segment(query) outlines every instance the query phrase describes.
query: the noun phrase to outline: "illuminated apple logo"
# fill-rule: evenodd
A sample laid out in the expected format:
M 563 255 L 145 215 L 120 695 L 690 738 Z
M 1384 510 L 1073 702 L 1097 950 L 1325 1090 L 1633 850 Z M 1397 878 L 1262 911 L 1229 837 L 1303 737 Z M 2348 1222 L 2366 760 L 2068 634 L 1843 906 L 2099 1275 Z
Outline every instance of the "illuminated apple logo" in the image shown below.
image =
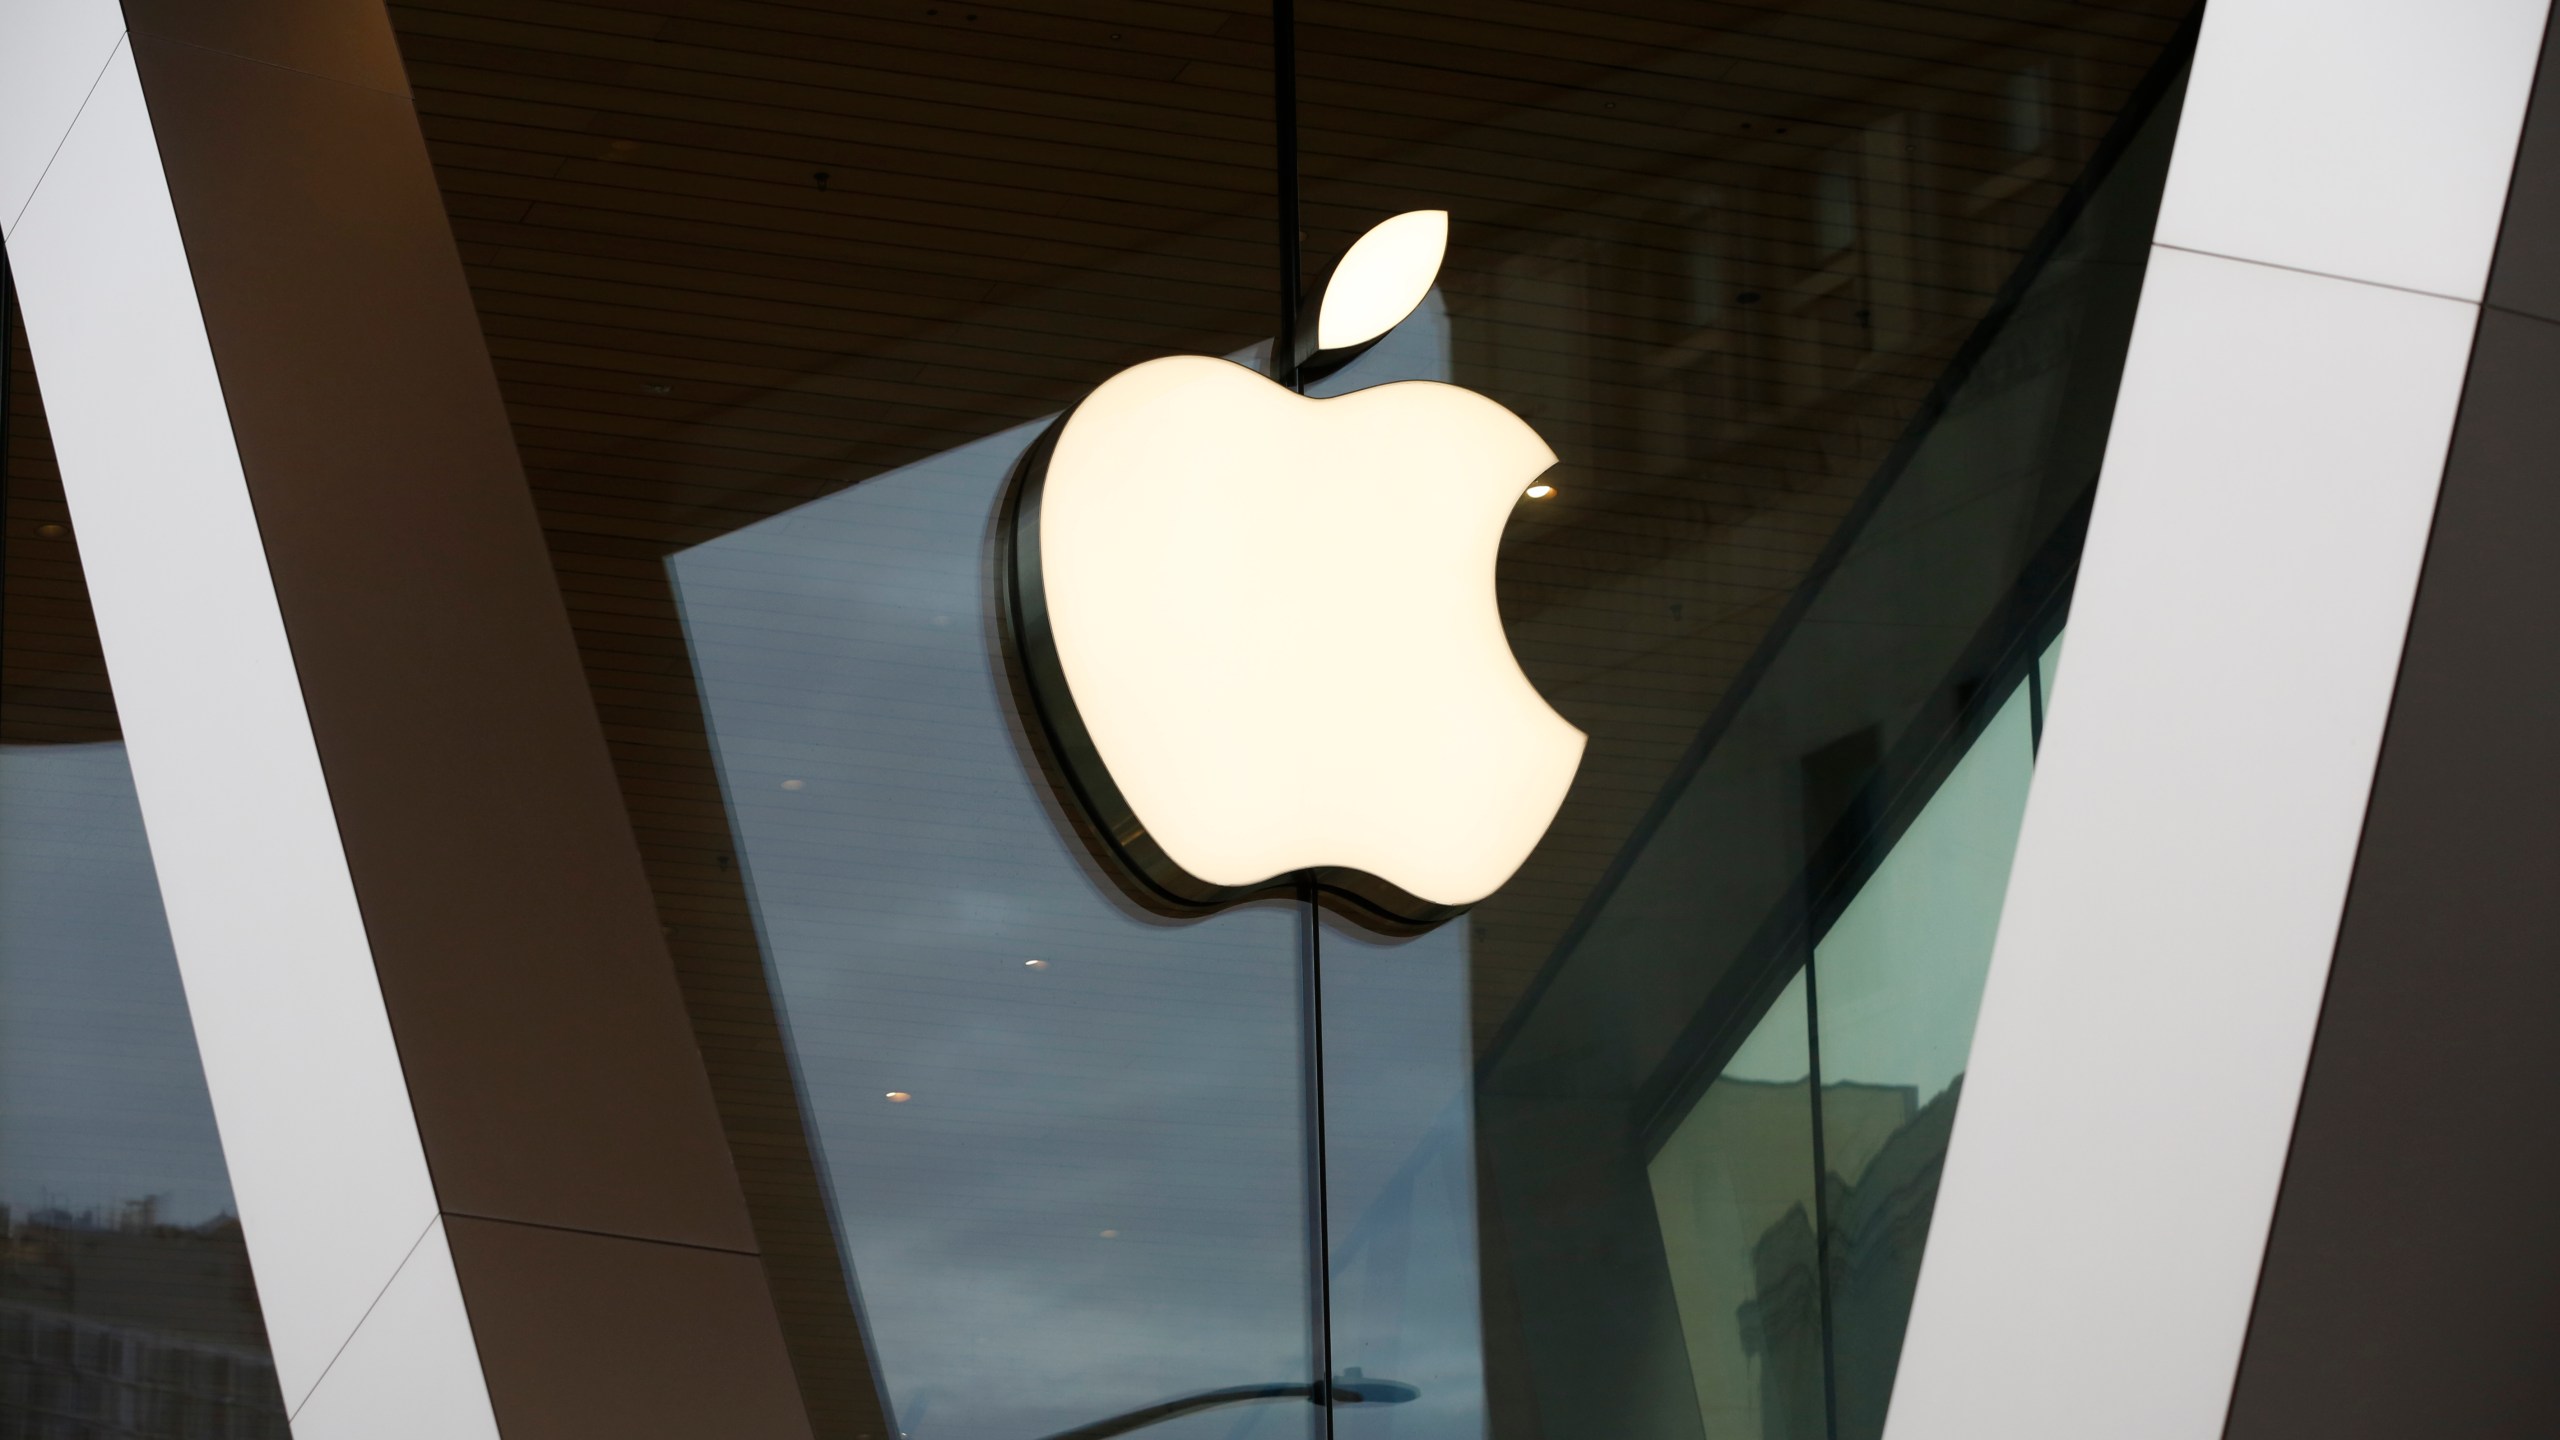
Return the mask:
M 1515 505 L 1556 457 L 1526 422 L 1495 401 L 1455 385 L 1409 380 L 1313 400 L 1226 359 L 1179 355 L 1139 364 L 1109 379 L 1048 429 L 1019 462 L 1000 534 L 1004 606 L 1016 655 L 1053 754 L 1105 839 L 1147 885 L 1185 905 L 1216 905 L 1304 875 L 1397 921 L 1428 924 L 1485 897 L 1516 872 L 1556 815 L 1578 766 L 1586 737 L 1548 706 L 1521 671 L 1501 626 L 1494 587 L 1498 542 Z M 1386 220 L 1349 249 L 1316 305 L 1304 373 L 1335 367 L 1382 336 L 1424 300 L 1446 249 L 1447 214 L 1428 210 Z

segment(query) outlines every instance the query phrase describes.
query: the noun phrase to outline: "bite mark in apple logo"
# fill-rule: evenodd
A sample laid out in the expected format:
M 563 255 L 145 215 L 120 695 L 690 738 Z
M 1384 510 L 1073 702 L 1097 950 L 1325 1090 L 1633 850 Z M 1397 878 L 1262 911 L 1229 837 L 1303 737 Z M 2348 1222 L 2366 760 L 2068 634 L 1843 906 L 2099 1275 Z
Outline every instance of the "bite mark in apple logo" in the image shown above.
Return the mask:
M 1225 359 L 1187 354 L 1144 362 L 1111 377 L 1050 426 L 1017 463 L 997 537 L 1005 629 L 1051 751 L 1096 828 L 1137 879 L 1177 906 L 1212 907 L 1304 877 L 1400 925 L 1426 925 L 1458 913 L 1507 882 L 1549 827 L 1577 770 L 1587 739 L 1539 696 L 1512 654 L 1496 605 L 1495 567 L 1501 533 L 1524 492 L 1557 458 L 1530 426 L 1496 401 L 1453 384 L 1405 380 L 1314 400 Z M 1434 283 L 1446 244 L 1446 212 L 1420 210 L 1386 220 L 1350 247 L 1316 303 L 1301 375 L 1337 368 L 1409 316 Z

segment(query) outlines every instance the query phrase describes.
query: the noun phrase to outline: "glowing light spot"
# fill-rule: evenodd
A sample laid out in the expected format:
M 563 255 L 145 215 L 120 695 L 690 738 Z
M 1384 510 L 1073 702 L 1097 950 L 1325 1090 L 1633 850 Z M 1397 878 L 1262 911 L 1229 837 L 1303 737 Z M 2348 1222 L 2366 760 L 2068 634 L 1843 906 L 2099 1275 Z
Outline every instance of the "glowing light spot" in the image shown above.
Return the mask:
M 891 1091 L 886 1093 L 885 1098 L 892 1103 L 905 1103 L 912 1099 L 912 1095 L 908 1092 L 902 1091 Z
M 1545 499 L 1555 494 L 1555 486 L 1544 484 L 1537 484 L 1529 487 L 1525 493 L 1529 499 Z
M 1178 355 L 1123 370 L 1084 400 L 1054 441 L 1037 508 L 1042 596 L 1061 674 L 1094 751 L 1143 830 L 1174 867 L 1211 887 L 1248 887 L 1299 870 L 1337 865 L 1375 875 L 1433 906 L 1470 905 L 1503 885 L 1547 830 L 1576 771 L 1586 738 L 1540 697 L 1509 649 L 1493 581 L 1503 523 L 1556 457 L 1526 422 L 1488 398 L 1453 385 L 1399 381 L 1328 399 L 1300 397 L 1229 361 Z M 1308 686 L 1296 666 L 1274 661 L 1309 635 L 1413 636 L 1415 643 L 1328 650 L 1325 686 Z

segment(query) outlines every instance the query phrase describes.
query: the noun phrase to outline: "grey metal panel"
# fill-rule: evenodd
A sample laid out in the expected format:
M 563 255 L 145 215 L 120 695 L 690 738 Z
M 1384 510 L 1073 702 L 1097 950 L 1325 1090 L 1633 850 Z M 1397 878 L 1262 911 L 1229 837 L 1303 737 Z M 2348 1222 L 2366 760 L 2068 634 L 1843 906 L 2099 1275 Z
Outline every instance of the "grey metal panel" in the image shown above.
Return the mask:
M 2504 195 L 2547 7 L 2538 0 L 2432 8 L 2385 0 L 2216 0 L 2208 7 L 2077 586 L 2056 704 L 2048 719 L 1889 1417 L 1890 1440 L 2052 1436 L 2196 1439 L 2223 1430 L 2357 850 Z

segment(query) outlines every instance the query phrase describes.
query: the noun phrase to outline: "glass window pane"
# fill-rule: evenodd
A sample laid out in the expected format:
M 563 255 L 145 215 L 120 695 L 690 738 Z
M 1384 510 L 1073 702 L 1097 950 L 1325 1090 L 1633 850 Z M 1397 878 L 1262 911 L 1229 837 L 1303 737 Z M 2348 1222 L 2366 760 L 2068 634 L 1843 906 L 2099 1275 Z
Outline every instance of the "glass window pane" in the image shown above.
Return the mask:
M 1880 1437 L 1997 928 L 2033 764 L 2028 689 L 2021 683 L 1882 859 L 1815 949 L 1827 1227 L 1826 1256 L 1840 1437 Z
M 1328 914 L 1322 928 L 1331 1356 L 1342 1385 L 1366 1393 L 1386 1381 L 1394 1403 L 1337 1407 L 1332 1433 L 1344 1440 L 1461 1440 L 1484 1433 L 1486 1399 L 1480 1311 L 1471 1049 L 1462 1020 L 1469 969 L 1464 926 L 1441 926 L 1417 937 L 1394 940 Z
M 1819 1440 L 1824 1435 L 1822 1291 L 1814 1247 L 1818 1221 L 1806 983 L 1798 973 L 1651 1159 L 1648 1170 L 1703 1434 L 1716 1440 Z
M 1016 427 L 682 551 L 670 563 L 760 934 L 884 1389 L 908 1434 L 1037 1436 L 1186 1394 L 1244 1385 L 1304 1384 L 1311 1373 L 1298 985 L 1301 920 L 1287 904 L 1253 905 L 1189 924 L 1144 915 L 1098 882 L 1019 750 L 980 563 L 1002 484 L 1033 427 Z M 1158 1426 L 1165 1435 L 1224 1435 L 1238 1422 L 1223 1411 Z
M 1509 641 L 1544 700 L 1590 738 L 1576 785 L 1529 863 L 1464 919 L 1476 1088 L 1479 1272 L 1490 1434 L 1868 1435 L 1886 1400 L 1908 1286 L 1889 1276 L 1917 1255 L 1927 1213 L 1849 1214 L 1878 1239 L 1847 1292 L 1818 1241 L 1836 1197 L 1815 1189 L 1820 1155 L 1854 1184 L 1919 1142 L 1894 1143 L 1929 1097 L 1823 1061 L 1824 1105 L 1759 1094 L 1761 1121 L 1734 1118 L 1749 1092 L 1723 1068 L 1768 1030 L 1767 1007 L 1865 883 L 1883 883 L 1841 943 L 1904 882 L 1868 877 L 1989 695 L 2007 696 L 2066 595 L 2136 302 L 2175 116 L 2183 2 L 2070 16 L 1994 3 L 1913 12 L 1815 6 L 1740 10 L 1634 4 L 1511 7 L 1301 0 L 1301 134 L 1309 284 L 1365 229 L 1404 210 L 1446 209 L 1451 240 L 1432 303 L 1411 322 L 1433 352 L 1331 376 L 1318 394 L 1411 377 L 1448 378 L 1526 418 L 1560 457 L 1505 531 L 1496 585 Z M 1912 978 L 1929 1002 L 1842 1040 L 1845 1056 L 1937 1053 L 1940 1090 L 1961 1065 L 1981 975 L 1944 962 Z M 1803 1279 L 1792 1309 L 1769 1291 L 1704 1302 L 1697 1191 L 1722 1165 L 1777 1209 L 1714 1253 L 1757 1285 Z M 1941 927 L 1926 955 L 1974 954 L 1987 910 L 1952 894 L 1911 922 Z M 1825 1315 L 1825 1281 L 1857 1314 Z
M 2038 659 L 2037 672 L 2041 690 L 2038 700 L 2048 714 L 2053 703 L 2064 636 L 2058 633 Z
M 1123 1422 L 1166 1436 L 1286 1435 L 1328 1421 L 1292 1388 L 1342 1387 L 1330 1425 L 1385 1437 L 1843 1435 L 1866 1423 L 1902 1303 L 1821 1243 L 1932 1111 L 1910 1056 L 1960 1071 L 1983 905 L 1928 868 L 1951 809 L 1910 821 L 2066 601 L 2164 170 L 2188 0 L 2062 12 L 2000 0 L 1924 8 L 1300 0 L 1295 34 L 1305 286 L 1371 224 L 1413 208 L 1450 212 L 1451 249 L 1421 307 L 1313 396 L 1419 378 L 1468 387 L 1523 416 L 1560 458 L 1509 515 L 1493 589 L 1523 672 L 1590 744 L 1566 804 L 1517 876 L 1463 917 L 1413 935 L 1273 893 L 1204 918 L 1133 882 L 1071 789 L 991 606 L 1006 476 L 1044 423 L 1129 366 L 1169 353 L 1263 359 L 1281 318 L 1269 7 L 1201 0 L 1118 14 L 762 8 L 736 26 L 665 25 L 641 43 L 552 14 L 491 30 L 468 4 L 402 5 L 402 44 L 577 632 L 747 1187 L 804 1391 L 823 1432 L 1008 1440 Z M 1380 633 L 1314 634 L 1269 662 L 1320 686 L 1329 656 L 1399 654 Z M 1861 937 L 1908 891 L 1931 937 L 1860 970 Z M 1814 1030 L 1830 976 L 1805 967 L 1818 940 L 1842 969 L 1836 1077 Z M 1918 1253 L 1895 1209 L 1875 1276 Z
M 401 47 L 682 983 L 731 1136 L 801 1386 L 820 1434 L 1023 1440 L 1213 1389 L 1313 1384 L 1312 1265 L 1299 977 L 1303 917 L 1283 900 L 1194 921 L 1157 915 L 1102 870 L 1035 744 L 995 635 L 989 541 L 1006 472 L 1037 427 L 1119 369 L 1168 353 L 1231 354 L 1267 339 L 1278 314 L 1269 14 L 1257 0 L 1183 0 L 1110 15 L 973 7 L 752 6 L 720 21 L 653 16 L 643 37 L 570 6 L 489 22 L 481 4 L 397 6 Z M 1289 1436 L 1317 1416 L 1302 1394 L 1171 1418 L 1149 1434 Z

